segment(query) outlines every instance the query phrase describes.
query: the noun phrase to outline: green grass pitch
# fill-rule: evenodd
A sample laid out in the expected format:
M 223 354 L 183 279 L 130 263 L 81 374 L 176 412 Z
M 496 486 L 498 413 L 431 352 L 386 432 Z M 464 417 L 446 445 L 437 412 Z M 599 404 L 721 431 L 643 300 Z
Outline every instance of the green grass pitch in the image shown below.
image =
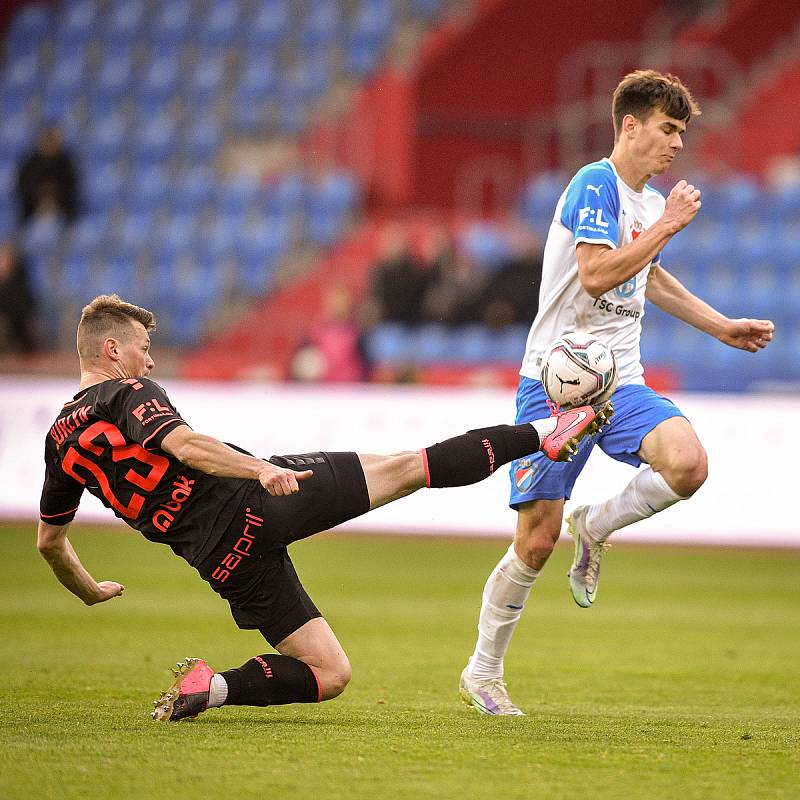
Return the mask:
M 167 550 L 120 528 L 76 529 L 70 539 L 95 578 L 121 580 L 127 587 L 123 598 L 88 609 L 59 586 L 34 548 L 34 525 L 0 525 L 0 687 L 0 798 L 19 798 L 347 798 L 487 798 L 699 798 L 800 798 L 799 712 L 800 708 L 800 552 L 648 548 L 617 544 L 605 561 L 598 602 L 590 611 L 573 605 L 564 576 L 572 553 L 560 545 L 533 592 L 505 666 L 513 699 L 529 713 L 525 718 L 484 718 L 465 708 L 457 698 L 457 678 L 472 647 L 482 585 L 505 545 L 499 541 L 326 535 L 295 545 L 292 554 L 310 593 L 325 612 L 353 662 L 354 679 L 343 697 L 321 705 L 220 709 L 180 724 L 153 723 L 148 714 L 153 699 L 170 683 L 169 666 L 189 654 L 203 657 L 220 670 L 267 650 L 258 633 L 237 631 L 223 602 Z

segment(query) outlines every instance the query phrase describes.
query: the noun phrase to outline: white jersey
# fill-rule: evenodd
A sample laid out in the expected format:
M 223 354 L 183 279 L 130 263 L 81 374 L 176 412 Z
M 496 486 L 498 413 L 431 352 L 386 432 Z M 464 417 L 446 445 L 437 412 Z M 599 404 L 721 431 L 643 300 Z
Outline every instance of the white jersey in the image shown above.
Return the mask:
M 665 200 L 662 194 L 646 185 L 641 193 L 634 191 L 621 180 L 608 158 L 582 167 L 573 178 L 558 201 L 545 246 L 538 313 L 530 330 L 520 375 L 539 380 L 542 356 L 550 344 L 563 333 L 579 329 L 595 335 L 614 350 L 621 384 L 644 383 L 640 355 L 641 324 L 644 313 L 646 283 L 651 267 L 659 263 L 660 253 L 635 276 L 596 299 L 591 297 L 582 286 L 578 274 L 576 246 L 582 242 L 620 247 L 630 242 L 659 219 L 665 209 Z

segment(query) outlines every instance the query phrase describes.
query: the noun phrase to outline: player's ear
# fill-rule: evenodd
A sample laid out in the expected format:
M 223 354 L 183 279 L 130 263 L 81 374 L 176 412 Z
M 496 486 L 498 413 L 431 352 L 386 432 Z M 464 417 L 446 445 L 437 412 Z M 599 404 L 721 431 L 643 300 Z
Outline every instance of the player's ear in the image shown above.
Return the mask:
M 623 118 L 621 126 L 623 133 L 624 133 L 629 135 L 635 131 L 639 124 L 639 120 L 631 114 L 626 114 Z
M 116 361 L 120 359 L 119 341 L 112 337 L 108 337 L 104 340 L 103 347 L 103 355 L 113 361 Z

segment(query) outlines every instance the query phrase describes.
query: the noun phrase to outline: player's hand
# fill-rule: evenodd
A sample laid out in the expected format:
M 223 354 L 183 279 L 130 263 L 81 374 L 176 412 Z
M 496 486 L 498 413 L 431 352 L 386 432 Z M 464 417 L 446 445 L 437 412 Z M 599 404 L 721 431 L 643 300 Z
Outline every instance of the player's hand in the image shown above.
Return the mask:
M 271 496 L 287 496 L 298 492 L 300 487 L 298 482 L 307 479 L 313 475 L 313 470 L 296 471 L 275 466 L 269 463 L 259 475 L 259 481 Z
M 723 331 L 719 336 L 719 340 L 730 346 L 750 352 L 755 352 L 766 347 L 773 337 L 774 327 L 773 321 L 748 319 L 729 319 Z
M 685 180 L 681 180 L 673 188 L 667 197 L 665 209 L 661 219 L 667 226 L 671 234 L 676 233 L 684 228 L 694 219 L 701 207 L 700 190 Z
M 121 596 L 125 588 L 122 584 L 112 581 L 103 581 L 98 584 L 99 593 L 95 600 L 90 605 L 106 601 L 115 597 Z

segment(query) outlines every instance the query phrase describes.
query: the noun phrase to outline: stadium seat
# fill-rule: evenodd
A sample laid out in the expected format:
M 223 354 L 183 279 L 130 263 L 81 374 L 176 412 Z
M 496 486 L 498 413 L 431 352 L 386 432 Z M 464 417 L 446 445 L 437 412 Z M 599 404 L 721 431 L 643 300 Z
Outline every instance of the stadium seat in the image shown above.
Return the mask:
M 17 160 L 33 146 L 35 133 L 27 115 L 23 111 L 16 114 L 0 119 L 0 150 L 6 158 Z
M 140 85 L 137 90 L 139 102 L 146 106 L 156 106 L 163 105 L 178 90 L 180 75 L 180 61 L 178 53 L 174 52 L 160 53 L 154 56 L 147 67 Z
M 145 25 L 145 3 L 141 0 L 126 0 L 124 2 L 113 5 L 103 31 L 103 35 L 106 40 L 120 42 L 130 41 L 139 36 L 143 32 Z
M 124 169 L 119 161 L 110 161 L 100 164 L 89 164 L 83 179 L 83 184 L 85 196 L 85 208 L 91 212 L 104 212 L 121 201 L 126 185 Z
M 249 48 L 267 48 L 276 47 L 284 43 L 291 27 L 291 10 L 289 0 L 262 0 L 257 6 L 255 16 L 249 20 L 245 30 L 245 35 Z
M 332 0 L 318 0 L 312 6 L 301 22 L 299 41 L 301 47 L 310 47 L 314 48 L 330 43 L 341 34 L 342 21 L 340 4 Z
M 23 252 L 29 257 L 38 256 L 50 257 L 59 245 L 64 226 L 61 219 L 56 213 L 46 215 L 36 215 L 28 221 L 22 231 L 21 244 Z
M 222 47 L 232 44 L 235 36 L 238 31 L 239 15 L 239 5 L 237 0 L 217 0 L 207 6 L 207 13 L 198 27 L 198 41 L 205 46 Z
M 225 72 L 225 65 L 224 56 L 217 52 L 206 52 L 201 55 L 190 74 L 188 86 L 188 98 L 196 107 L 204 106 L 210 101 L 215 98 L 222 84 Z
M 154 51 L 159 52 L 176 50 L 189 39 L 192 28 L 192 18 L 193 10 L 189 0 L 163 0 L 160 10 L 157 14 L 150 30 L 150 36 Z
M 13 16 L 5 36 L 6 51 L 8 56 L 14 57 L 32 52 L 51 34 L 55 15 L 51 9 L 41 4 L 29 4 L 18 10 Z
M 400 364 L 413 361 L 414 357 L 411 338 L 407 327 L 398 323 L 384 323 L 374 327 L 368 331 L 365 337 L 365 346 L 370 363 L 379 364 L 386 363 L 393 364 Z

